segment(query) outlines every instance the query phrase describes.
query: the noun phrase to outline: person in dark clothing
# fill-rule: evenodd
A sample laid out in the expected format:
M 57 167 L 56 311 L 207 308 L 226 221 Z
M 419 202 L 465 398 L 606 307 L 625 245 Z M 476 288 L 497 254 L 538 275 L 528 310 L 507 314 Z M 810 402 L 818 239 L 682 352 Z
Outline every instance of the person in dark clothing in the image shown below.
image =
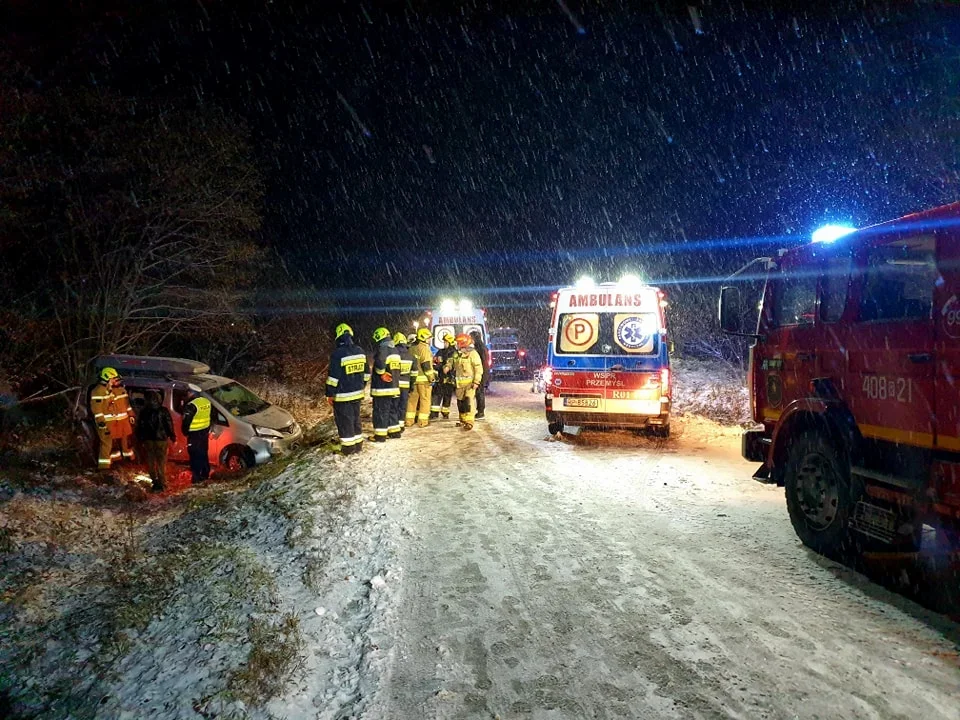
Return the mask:
M 434 357 L 434 367 L 436 378 L 432 394 L 430 420 L 438 417 L 449 418 L 451 403 L 456 391 L 455 378 L 444 369 L 449 366 L 457 351 L 454 336 L 448 332 L 443 338 L 444 345 Z
M 208 454 L 212 407 L 210 401 L 200 395 L 198 391 L 191 389 L 188 402 L 184 408 L 181 430 L 187 438 L 188 452 L 192 476 L 192 483 L 196 485 L 206 481 L 210 474 L 210 466 Z
M 489 356 L 487 347 L 484 344 L 481 335 L 479 331 L 474 330 L 470 334 L 476 350 L 480 356 L 483 369 L 482 381 L 476 391 L 475 399 L 476 407 L 475 419 L 480 419 L 484 417 L 485 405 L 485 391 L 489 378 Z
M 369 371 L 366 356 L 361 348 L 353 343 L 353 330 L 345 323 L 340 323 L 335 330 L 336 347 L 330 359 L 325 391 L 327 402 L 332 406 L 343 455 L 351 455 L 362 451 L 364 438 L 362 432 L 360 412 L 361 402 L 364 396 L 365 376 Z
M 144 450 L 149 475 L 152 481 L 152 491 L 163 492 L 166 488 L 166 463 L 169 443 L 175 442 L 176 437 L 171 414 L 161 403 L 161 395 L 157 392 L 150 392 L 146 394 L 145 405 L 138 415 L 138 421 L 135 427 L 135 433 Z

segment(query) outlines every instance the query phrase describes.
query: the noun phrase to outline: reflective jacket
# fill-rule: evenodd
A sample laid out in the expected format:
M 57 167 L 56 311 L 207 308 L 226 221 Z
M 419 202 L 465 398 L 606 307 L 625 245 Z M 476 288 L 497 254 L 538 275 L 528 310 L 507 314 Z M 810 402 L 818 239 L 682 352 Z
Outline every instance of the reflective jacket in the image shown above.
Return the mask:
M 411 388 L 411 373 L 413 362 L 413 357 L 406 344 L 401 344 L 396 346 L 397 353 L 400 357 L 400 367 L 399 388 L 402 390 Z
M 437 379 L 442 384 L 454 384 L 454 377 L 452 371 L 452 362 L 454 357 L 457 352 L 455 346 L 449 346 L 440 350 L 434 358 L 434 364 L 437 371 Z
M 419 340 L 411 346 L 410 350 L 413 360 L 413 364 L 411 370 L 411 382 L 420 383 L 431 383 L 435 380 L 436 375 L 433 365 L 433 359 L 429 347 L 426 342 Z
M 99 432 L 119 437 L 132 432 L 132 414 L 126 389 L 120 386 L 110 389 L 108 385 L 101 383 L 96 386 L 91 393 L 90 398 L 91 409 Z
M 211 422 L 211 402 L 207 399 L 203 397 L 196 397 L 185 405 L 181 426 L 181 431 L 186 435 L 187 433 L 204 431 L 209 429 Z
M 482 383 L 483 375 L 483 365 L 479 354 L 472 346 L 464 350 L 459 350 L 448 362 L 449 372 L 453 376 L 457 388 L 463 388 L 471 386 L 478 386 Z
M 335 402 L 348 402 L 362 399 L 364 394 L 365 378 L 369 378 L 369 369 L 366 356 L 361 348 L 353 343 L 352 336 L 343 335 L 337 340 L 337 345 L 331 356 L 325 390 L 326 397 L 333 397 Z
M 372 364 L 371 388 L 370 393 L 371 397 L 395 397 L 400 395 L 399 385 L 401 366 L 401 358 L 391 338 L 386 338 L 378 344 L 373 356 Z

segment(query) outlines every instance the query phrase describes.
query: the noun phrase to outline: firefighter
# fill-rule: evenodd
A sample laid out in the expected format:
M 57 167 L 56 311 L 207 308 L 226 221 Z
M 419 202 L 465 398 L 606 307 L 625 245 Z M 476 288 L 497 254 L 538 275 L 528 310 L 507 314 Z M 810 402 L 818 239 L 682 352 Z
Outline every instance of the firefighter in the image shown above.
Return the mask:
M 345 323 L 340 323 L 335 330 L 335 338 L 336 346 L 331 356 L 325 392 L 328 403 L 332 405 L 343 456 L 358 453 L 363 449 L 363 437 L 361 425 L 360 408 L 364 393 L 365 379 L 368 369 L 366 356 L 361 348 L 354 344 L 352 328 Z
M 447 333 L 441 338 L 445 345 L 434 357 L 434 366 L 437 372 L 437 378 L 434 386 L 430 417 L 435 418 L 439 416 L 445 419 L 449 418 L 451 401 L 456 389 L 454 376 L 446 370 L 448 363 L 456 353 L 455 338 L 451 333 Z
M 410 427 L 416 422 L 420 427 L 428 427 L 431 414 L 431 404 L 432 384 L 435 378 L 435 374 L 432 355 L 430 351 L 429 344 L 432 334 L 429 328 L 424 327 L 419 329 L 410 348 L 412 358 L 411 375 L 411 389 L 408 399 L 405 416 L 405 426 Z
M 413 362 L 413 357 L 408 348 L 408 341 L 402 332 L 397 332 L 393 338 L 400 360 L 399 396 L 396 401 L 394 412 L 394 421 L 399 427 L 399 433 L 403 432 L 405 425 L 405 413 L 409 398 L 411 382 L 411 373 Z
M 211 402 L 200 394 L 196 388 L 189 387 L 188 401 L 184 408 L 180 431 L 187 437 L 188 454 L 192 477 L 192 484 L 197 485 L 206 481 L 210 477 L 209 448 L 209 435 L 211 423 Z
M 484 345 L 481 334 L 478 330 L 470 331 L 470 336 L 473 341 L 474 347 L 480 357 L 483 369 L 483 374 L 481 382 L 477 389 L 475 407 L 476 411 L 475 415 L 475 419 L 480 419 L 484 417 L 485 405 L 485 393 L 489 380 L 489 355 L 487 347 Z
M 128 396 L 117 370 L 111 367 L 104 367 L 100 373 L 100 382 L 93 390 L 90 397 L 91 408 L 100 441 L 98 464 L 99 470 L 108 470 L 113 462 L 122 459 L 133 459 L 134 455 L 132 443 L 135 419 L 130 406 Z
M 372 369 L 370 394 L 373 402 L 373 415 L 374 435 L 370 438 L 376 442 L 381 442 L 400 437 L 399 419 L 394 419 L 394 411 L 396 407 L 396 399 L 400 394 L 399 385 L 401 360 L 387 328 L 379 326 L 372 334 L 376 347 L 371 364 Z
M 480 356 L 474 347 L 471 337 L 465 334 L 461 334 L 456 337 L 456 352 L 447 362 L 447 372 L 455 379 L 456 393 L 459 416 L 458 426 L 467 431 L 471 430 L 474 422 L 475 402 L 475 396 L 483 378 L 483 368 Z

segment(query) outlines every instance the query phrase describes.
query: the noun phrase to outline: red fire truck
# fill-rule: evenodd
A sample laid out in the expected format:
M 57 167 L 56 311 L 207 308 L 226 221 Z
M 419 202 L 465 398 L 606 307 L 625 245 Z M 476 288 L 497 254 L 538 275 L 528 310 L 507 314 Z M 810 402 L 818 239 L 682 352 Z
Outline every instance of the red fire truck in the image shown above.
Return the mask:
M 720 326 L 725 332 L 751 336 L 749 374 L 753 419 L 763 427 L 743 434 L 742 453 L 746 459 L 763 463 L 754 477 L 785 487 L 788 512 L 796 532 L 807 546 L 829 555 L 878 546 L 903 552 L 918 549 L 923 525 L 932 526 L 956 548 L 960 512 L 960 202 L 850 233 L 831 242 L 813 242 L 749 264 L 763 273 L 739 271 L 737 280 L 751 277 L 765 280 L 756 332 L 743 332 L 751 305 L 741 283 L 727 282 L 720 295 Z

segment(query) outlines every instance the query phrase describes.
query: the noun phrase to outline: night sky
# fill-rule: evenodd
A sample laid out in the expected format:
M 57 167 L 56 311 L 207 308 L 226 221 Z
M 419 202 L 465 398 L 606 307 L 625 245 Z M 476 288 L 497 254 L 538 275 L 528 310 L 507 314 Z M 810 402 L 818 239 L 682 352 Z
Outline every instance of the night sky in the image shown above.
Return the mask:
M 958 198 L 960 8 L 951 3 L 851 2 L 525 2 L 225 2 L 171 2 L 166 13 L 132 17 L 122 8 L 92 42 L 105 52 L 101 74 L 132 91 L 175 94 L 226 107 L 250 126 L 268 191 L 263 240 L 279 251 L 291 273 L 355 306 L 428 305 L 444 289 L 459 289 L 493 305 L 545 297 L 544 287 L 564 285 L 586 271 L 610 281 L 627 268 L 659 281 L 717 276 L 769 248 L 803 241 L 813 228 L 830 219 L 865 225 Z

